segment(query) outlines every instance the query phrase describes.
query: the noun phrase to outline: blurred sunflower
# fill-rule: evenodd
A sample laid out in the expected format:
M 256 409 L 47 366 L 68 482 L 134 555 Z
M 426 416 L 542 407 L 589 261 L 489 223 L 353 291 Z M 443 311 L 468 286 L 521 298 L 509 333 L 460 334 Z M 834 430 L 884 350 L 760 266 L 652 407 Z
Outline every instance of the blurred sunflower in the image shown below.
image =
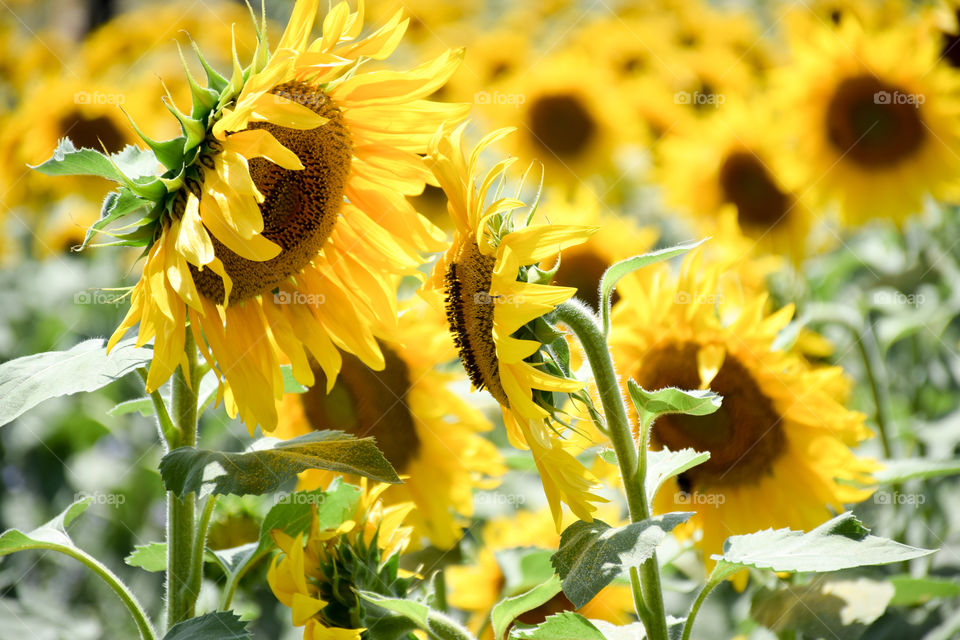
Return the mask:
M 506 573 L 498 561 L 498 552 L 521 548 L 555 551 L 559 547 L 560 537 L 556 530 L 549 510 L 518 511 L 510 516 L 492 519 L 485 524 L 473 564 L 450 566 L 446 572 L 450 590 L 449 601 L 451 605 L 469 614 L 468 626 L 483 640 L 489 640 L 494 637 L 488 621 L 493 606 L 505 598 L 518 595 L 530 585 L 509 585 Z M 541 624 L 548 616 L 565 611 L 576 611 L 589 619 L 598 619 L 621 625 L 633 621 L 634 606 L 630 586 L 614 584 L 607 587 L 580 609 L 575 609 L 562 592 L 544 604 L 520 616 L 518 620 L 525 624 Z M 601 508 L 600 516 L 607 522 L 616 526 L 620 519 L 613 508 Z M 568 518 L 564 526 L 574 523 Z
M 779 158 L 783 141 L 775 125 L 776 117 L 768 101 L 761 97 L 748 101 L 732 100 L 708 116 L 676 128 L 660 142 L 658 182 L 663 185 L 666 202 L 694 217 L 700 235 L 715 233 L 721 211 L 730 204 L 736 209 L 739 226 L 766 250 L 800 259 L 806 255 L 805 243 L 814 215 L 800 195 L 789 190 L 780 177 Z
M 486 389 L 499 402 L 512 445 L 530 449 L 558 528 L 560 523 L 562 501 L 583 520 L 591 520 L 592 502 L 606 501 L 588 492 L 593 481 L 579 461 L 567 451 L 550 417 L 559 410 L 552 404 L 553 393 L 561 394 L 579 390 L 584 385 L 563 375 L 562 369 L 550 360 L 529 325 L 572 296 L 576 290 L 540 282 L 531 269 L 543 259 L 589 238 L 594 229 L 575 225 L 539 225 L 514 228 L 512 211 L 527 205 L 514 198 L 500 198 L 486 205 L 487 198 L 499 192 L 498 183 L 515 158 L 500 161 L 478 184 L 478 159 L 487 146 L 511 132 L 503 129 L 485 137 L 467 158 L 463 146 L 463 125 L 451 133 L 447 127 L 438 132 L 430 146 L 427 162 L 448 198 L 448 209 L 457 229 L 452 245 L 436 264 L 429 282 L 432 291 L 444 293 L 448 322 L 465 368 L 475 388 Z
M 363 11 L 351 13 L 346 3 L 337 4 L 325 18 L 322 38 L 310 41 L 319 0 L 299 0 L 275 52 L 269 56 L 262 38 L 252 65 L 246 71 L 236 64 L 229 82 L 205 65 L 211 88 L 192 86 L 195 99 L 192 118 L 172 108 L 184 128 L 186 154 L 173 157 L 179 176 L 161 197 L 143 274 L 132 293 L 130 312 L 112 337 L 110 347 L 139 322 L 138 345 L 154 339 L 154 356 L 146 386 L 156 390 L 184 360 L 186 319 L 203 356 L 222 380 L 221 393 L 230 416 L 239 415 L 252 432 L 257 424 L 269 432 L 277 423 L 276 402 L 282 398 L 281 357 L 290 361 L 296 380 L 311 387 L 316 379 L 306 353 L 314 358 L 331 386 L 341 366 L 340 349 L 357 356 L 367 366 L 382 370 L 386 363 L 373 333 L 390 330 L 397 320 L 395 285 L 400 274 L 415 274 L 423 252 L 442 248 L 442 233 L 414 210 L 404 196 L 419 193 L 431 178 L 419 155 L 440 123 L 463 118 L 467 106 L 425 101 L 454 72 L 461 56 L 450 51 L 410 71 L 359 71 L 359 63 L 387 58 L 400 42 L 407 24 L 399 13 L 367 38 L 359 39 Z M 148 143 L 166 157 L 165 143 Z
M 789 178 L 797 189 L 808 189 L 819 204 L 838 202 L 845 220 L 855 224 L 878 216 L 900 221 L 920 210 L 925 196 L 941 197 L 955 183 L 960 161 L 954 149 L 960 147 L 960 77 L 946 65 L 938 64 L 939 44 L 935 39 L 918 39 L 916 25 L 908 23 L 887 28 L 866 30 L 853 18 L 831 31 L 825 28 L 793 40 L 794 63 L 780 71 L 778 95 L 783 98 L 784 127 L 796 137 L 795 152 L 789 158 Z
M 403 521 L 416 506 L 411 503 L 401 503 L 386 507 L 380 497 L 391 485 L 377 485 L 370 488 L 364 478 L 352 511 L 331 527 L 321 520 L 314 506 L 309 530 L 292 537 L 278 529 L 270 532 L 281 552 L 274 557 L 267 574 L 267 581 L 276 598 L 291 610 L 293 626 L 304 626 L 304 640 L 360 640 L 365 628 L 357 628 L 360 624 L 377 623 L 377 617 L 355 593 L 359 590 L 373 590 L 384 595 L 404 598 L 408 584 L 397 569 L 398 554 L 407 547 L 412 530 Z
M 645 390 L 674 386 L 685 389 L 712 389 L 724 398 L 720 410 L 708 416 L 662 416 L 652 427 L 650 448 L 677 450 L 688 447 L 712 454 L 709 460 L 672 480 L 658 493 L 653 506 L 657 513 L 692 510 L 697 513 L 678 533 L 685 536 L 701 529 L 700 545 L 708 568 L 712 566 L 711 554 L 720 553 L 723 541 L 730 535 L 786 526 L 805 531 L 821 523 L 845 504 L 865 500 L 873 491 L 857 488 L 869 483 L 875 462 L 857 457 L 850 448 L 870 436 L 862 414 L 845 409 L 843 403 L 851 385 L 840 367 L 814 367 L 795 351 L 782 351 L 773 346 L 777 334 L 792 319 L 792 304 L 769 314 L 766 295 L 751 291 L 741 300 L 729 300 L 718 292 L 717 281 L 726 265 L 705 263 L 700 249 L 685 259 L 679 276 L 671 276 L 668 266 L 660 265 L 645 270 L 643 285 L 629 280 L 621 290 L 622 299 L 614 310 L 611 348 L 624 378 L 632 378 Z
M 449 385 L 460 377 L 436 368 L 455 359 L 457 354 L 441 314 L 430 305 L 419 305 L 404 312 L 394 341 L 379 343 L 386 362 L 382 371 L 372 371 L 354 356 L 345 353 L 340 374 L 331 389 L 322 371 L 316 369 L 317 384 L 304 394 L 288 394 L 283 401 L 275 437 L 290 438 L 321 429 L 339 429 L 361 437 L 374 436 L 383 453 L 399 474 L 406 477 L 405 483 L 392 489 L 385 498 L 387 504 L 412 501 L 417 507 L 408 520 L 418 533 L 425 535 L 438 547 L 451 548 L 461 536 L 461 517 L 473 516 L 473 488 L 493 488 L 505 469 L 496 447 L 479 434 L 493 428 L 481 413 L 460 399 Z M 300 475 L 300 489 L 312 489 L 328 485 L 334 474 L 310 469 Z
M 639 128 L 616 89 L 616 82 L 604 69 L 594 66 L 590 59 L 573 51 L 565 51 L 538 61 L 532 66 L 516 74 L 485 105 L 478 105 L 482 113 L 498 126 L 510 126 L 519 129 L 513 140 L 516 155 L 525 160 L 537 159 L 546 166 L 545 178 L 548 182 L 574 187 L 589 176 L 613 170 L 616 151 L 621 145 L 638 141 Z M 581 80 L 586 77 L 592 78 L 588 85 Z

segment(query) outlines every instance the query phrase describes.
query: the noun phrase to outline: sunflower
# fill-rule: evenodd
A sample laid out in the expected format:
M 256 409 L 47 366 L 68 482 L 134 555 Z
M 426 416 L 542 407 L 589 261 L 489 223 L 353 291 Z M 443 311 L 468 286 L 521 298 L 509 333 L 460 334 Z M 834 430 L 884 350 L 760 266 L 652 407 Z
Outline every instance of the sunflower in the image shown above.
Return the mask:
M 801 195 L 788 189 L 781 178 L 780 160 L 782 140 L 775 125 L 776 117 L 768 100 L 760 96 L 749 101 L 731 100 L 709 115 L 676 128 L 660 142 L 658 180 L 663 187 L 667 203 L 694 217 L 699 235 L 715 234 L 720 212 L 730 205 L 735 208 L 739 225 L 745 233 L 767 250 L 801 259 L 806 255 L 805 244 L 814 215 Z
M 299 0 L 274 53 L 269 55 L 261 38 L 252 66 L 245 70 L 236 63 L 229 81 L 207 68 L 209 88 L 192 87 L 195 97 L 193 118 L 173 109 L 183 125 L 186 151 L 160 200 L 143 273 L 132 293 L 130 311 L 110 341 L 110 347 L 139 322 L 138 344 L 154 339 L 154 357 L 146 383 L 150 391 L 161 385 L 184 359 L 186 319 L 203 356 L 220 377 L 222 396 L 231 417 L 238 414 L 252 432 L 257 424 L 269 432 L 277 425 L 276 402 L 282 398 L 281 359 L 291 362 L 296 380 L 309 387 L 316 381 L 307 353 L 314 358 L 331 387 L 341 367 L 341 349 L 377 371 L 386 365 L 374 333 L 390 331 L 397 319 L 396 282 L 401 274 L 415 274 L 423 252 L 442 248 L 442 233 L 414 210 L 404 196 L 418 194 L 430 178 L 419 155 L 440 123 L 464 117 L 467 106 L 425 101 L 455 71 L 461 55 L 450 51 L 409 71 L 360 71 L 363 61 L 386 59 L 399 44 L 407 24 L 399 13 L 367 38 L 359 39 L 363 10 L 351 13 L 346 3 L 337 4 L 325 18 L 322 38 L 309 41 L 319 0 Z
M 595 67 L 591 60 L 573 48 L 538 60 L 512 77 L 483 104 L 478 104 L 479 110 L 496 125 L 515 127 L 519 132 L 513 139 L 516 155 L 525 160 L 539 159 L 546 167 L 545 179 L 553 184 L 573 186 L 592 175 L 612 170 L 616 150 L 625 143 L 640 142 L 638 126 L 616 88 L 617 84 L 604 68 Z M 589 77 L 591 81 L 587 84 L 582 80 Z
M 314 429 L 340 429 L 361 437 L 373 436 L 389 462 L 407 480 L 389 492 L 386 503 L 413 502 L 417 508 L 408 519 L 418 533 L 426 535 L 437 547 L 451 548 L 460 537 L 460 517 L 470 517 L 473 512 L 473 487 L 492 488 L 505 470 L 497 449 L 480 434 L 493 428 L 480 412 L 466 404 L 449 386 L 461 376 L 440 371 L 437 367 L 456 359 L 456 350 L 445 328 L 444 317 L 433 307 L 422 303 L 401 314 L 399 331 L 391 342 L 380 342 L 386 365 L 381 371 L 372 371 L 356 357 L 345 353 L 339 376 L 329 392 L 323 372 L 316 369 L 317 385 L 303 394 L 288 394 L 283 401 L 275 437 L 288 438 L 308 433 Z M 299 488 L 310 489 L 328 485 L 332 474 L 311 469 L 301 474 Z
M 940 43 L 935 39 L 919 39 L 916 25 L 909 23 L 867 30 L 854 19 L 846 19 L 834 30 L 823 27 L 807 36 L 793 38 L 793 64 L 781 70 L 778 83 L 784 110 L 784 128 L 794 133 L 796 141 L 786 176 L 799 190 L 809 189 L 817 204 L 838 203 L 845 220 L 856 224 L 875 217 L 886 217 L 898 222 L 920 211 L 925 196 L 942 197 L 953 185 L 960 165 L 955 149 L 960 145 L 960 103 L 957 92 L 960 77 L 948 66 L 938 63 Z
M 477 185 L 479 156 L 488 145 L 510 133 L 504 129 L 486 136 L 466 159 L 463 147 L 463 125 L 451 133 L 448 127 L 438 131 L 430 146 L 427 162 L 448 198 L 448 209 L 457 229 L 452 245 L 435 265 L 429 284 L 432 292 L 444 292 L 448 322 L 465 368 L 475 388 L 485 388 L 499 403 L 512 445 L 531 449 L 550 506 L 559 528 L 562 501 L 584 520 L 591 520 L 592 502 L 605 501 L 589 492 L 592 481 L 580 462 L 568 452 L 551 417 L 557 410 L 552 404 L 552 396 L 580 390 L 582 383 L 565 377 L 528 326 L 574 294 L 575 289 L 538 282 L 532 267 L 560 250 L 586 240 L 594 229 L 575 225 L 536 225 L 515 229 L 512 212 L 526 204 L 514 198 L 500 198 L 485 205 L 514 159 L 501 160 Z
M 511 588 L 497 558 L 497 552 L 518 548 L 555 550 L 559 547 L 560 537 L 556 530 L 549 510 L 518 511 L 508 517 L 495 518 L 486 523 L 482 532 L 482 546 L 478 546 L 474 563 L 449 567 L 446 572 L 450 590 L 449 601 L 452 606 L 469 614 L 468 626 L 484 640 L 493 639 L 492 630 L 488 624 L 490 612 L 495 604 L 507 597 L 518 595 Z M 588 603 L 575 611 L 590 619 L 599 619 L 620 625 L 632 622 L 634 606 L 629 585 L 614 584 L 605 588 Z M 548 616 L 565 611 L 574 611 L 573 605 L 561 592 L 545 604 L 522 615 L 518 620 L 526 624 L 540 624 Z M 620 519 L 613 508 L 605 508 L 601 514 L 606 522 L 616 523 Z M 565 525 L 573 524 L 568 520 Z
M 309 530 L 292 537 L 278 529 L 270 532 L 282 553 L 275 555 L 267 574 L 267 581 L 276 598 L 291 609 L 293 626 L 304 626 L 304 640 L 360 640 L 365 628 L 352 628 L 367 618 L 367 609 L 354 591 L 363 589 L 392 590 L 395 597 L 404 597 L 405 580 L 397 580 L 396 558 L 408 545 L 412 529 L 403 522 L 415 506 L 411 503 L 401 503 L 386 507 L 380 497 L 391 485 L 377 485 L 371 488 L 363 478 L 353 513 L 336 527 L 328 527 L 320 520 L 314 506 Z
M 645 270 L 643 284 L 626 280 L 613 315 L 612 351 L 623 376 L 650 390 L 671 386 L 687 389 L 712 389 L 724 398 L 720 410 L 708 416 L 662 416 L 652 427 L 650 448 L 709 450 L 711 459 L 665 484 L 654 501 L 655 512 L 693 511 L 697 513 L 679 532 L 681 536 L 702 530 L 700 544 L 708 569 L 728 536 L 773 527 L 807 530 L 823 522 L 844 504 L 865 500 L 872 492 L 856 487 L 868 484 L 876 463 L 857 457 L 850 448 L 870 435 L 862 414 L 846 409 L 843 402 L 851 386 L 840 367 L 814 367 L 797 352 L 775 349 L 773 341 L 793 316 L 792 305 L 768 314 L 766 294 L 747 291 L 741 300 L 725 296 L 716 284 L 726 264 L 705 264 L 701 250 L 696 250 L 684 261 L 680 274 L 672 277 L 668 267 L 660 265 Z

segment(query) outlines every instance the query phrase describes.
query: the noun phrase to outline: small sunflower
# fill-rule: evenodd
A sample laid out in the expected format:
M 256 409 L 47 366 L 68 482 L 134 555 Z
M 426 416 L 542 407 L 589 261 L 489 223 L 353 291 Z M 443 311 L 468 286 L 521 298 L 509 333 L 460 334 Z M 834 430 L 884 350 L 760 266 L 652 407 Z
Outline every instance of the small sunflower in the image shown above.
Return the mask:
M 415 274 L 423 252 L 442 248 L 442 233 L 414 210 L 405 197 L 419 193 L 431 178 L 419 155 L 440 123 L 462 119 L 468 107 L 425 100 L 455 71 L 461 55 L 450 51 L 409 71 L 361 71 L 364 61 L 386 59 L 400 43 L 408 22 L 398 13 L 376 32 L 360 40 L 363 12 L 351 13 L 346 3 L 337 4 L 324 19 L 323 36 L 311 42 L 310 36 L 319 0 L 299 0 L 274 53 L 267 52 L 262 29 L 253 64 L 245 70 L 236 61 L 229 81 L 204 64 L 209 86 L 205 89 L 190 81 L 195 101 L 190 117 L 170 107 L 182 124 L 184 152 L 172 153 L 166 143 L 147 142 L 174 166 L 163 183 L 147 233 L 151 233 L 143 275 L 132 291 L 130 311 L 110 341 L 110 347 L 139 322 L 138 345 L 154 339 L 154 357 L 146 384 L 150 391 L 165 382 L 184 358 L 186 319 L 201 353 L 222 380 L 221 393 L 231 417 L 238 414 L 252 432 L 257 424 L 269 432 L 277 425 L 276 403 L 282 396 L 281 359 L 291 362 L 295 378 L 308 387 L 316 382 L 308 353 L 332 385 L 341 366 L 341 349 L 377 370 L 386 366 L 374 332 L 389 331 L 396 322 L 396 281 L 401 274 Z
M 314 429 L 339 429 L 361 437 L 375 436 L 379 448 L 405 481 L 387 494 L 387 503 L 412 502 L 417 508 L 408 519 L 418 533 L 426 535 L 437 547 L 451 548 L 460 537 L 461 519 L 473 514 L 472 488 L 492 488 L 505 470 L 497 449 L 480 435 L 493 427 L 481 413 L 461 400 L 449 386 L 460 376 L 439 371 L 438 366 L 456 359 L 456 352 L 442 316 L 434 307 L 422 304 L 404 311 L 394 341 L 380 343 L 386 366 L 380 371 L 372 371 L 354 356 L 345 353 L 340 374 L 330 389 L 321 370 L 315 370 L 318 384 L 303 394 L 288 394 L 283 401 L 275 437 L 288 438 L 308 433 Z M 333 474 L 312 470 L 301 473 L 300 488 L 311 489 L 327 485 Z
M 357 594 L 357 590 L 371 589 L 383 594 L 401 598 L 405 596 L 408 580 L 398 576 L 397 559 L 409 542 L 412 529 L 403 522 L 415 506 L 411 503 L 401 503 L 385 507 L 380 495 L 392 485 L 377 485 L 370 488 L 364 478 L 353 513 L 335 528 L 329 528 L 321 522 L 314 506 L 309 530 L 292 537 L 278 529 L 270 533 L 282 553 L 275 556 L 267 573 L 267 581 L 276 598 L 291 609 L 293 626 L 304 626 L 304 640 L 361 640 L 365 628 L 357 627 L 358 623 L 377 622 L 376 614 L 371 614 Z
M 639 129 L 616 88 L 617 84 L 605 69 L 594 66 L 589 58 L 572 49 L 539 60 L 503 84 L 499 94 L 491 94 L 490 100 L 478 107 L 495 125 L 515 127 L 519 132 L 513 138 L 516 155 L 525 160 L 539 159 L 546 167 L 545 177 L 550 182 L 573 187 L 591 175 L 612 170 L 616 150 L 625 143 L 638 142 Z M 589 83 L 584 83 L 583 78 L 591 78 Z
M 499 402 L 512 445 L 531 449 L 549 503 L 559 527 L 561 514 L 560 503 L 564 502 L 582 519 L 591 520 L 592 502 L 605 501 L 589 492 L 592 481 L 581 463 L 567 451 L 551 419 L 557 410 L 552 404 L 553 395 L 577 391 L 584 385 L 566 377 L 528 326 L 574 295 L 575 289 L 537 282 L 533 268 L 542 260 L 587 239 L 594 229 L 573 225 L 537 225 L 514 229 L 512 211 L 527 205 L 514 198 L 499 198 L 486 205 L 498 182 L 515 159 L 503 160 L 478 183 L 478 160 L 486 146 L 510 133 L 502 129 L 485 137 L 467 158 L 463 148 L 463 125 L 452 133 L 446 128 L 438 132 L 430 146 L 428 163 L 448 198 L 448 210 L 457 228 L 453 244 L 435 265 L 430 281 L 431 291 L 444 293 L 448 322 L 465 369 L 477 390 L 485 388 Z
M 715 234 L 720 212 L 730 205 L 736 209 L 738 222 L 743 231 L 767 250 L 801 259 L 806 255 L 805 242 L 814 215 L 801 195 L 788 189 L 781 178 L 780 159 L 781 140 L 769 100 L 759 97 L 750 101 L 731 100 L 707 116 L 678 127 L 660 142 L 658 180 L 663 185 L 666 202 L 695 217 L 700 234 Z
M 729 299 L 716 286 L 725 264 L 705 264 L 699 249 L 686 258 L 679 276 L 672 276 L 668 267 L 657 265 L 646 270 L 644 285 L 626 280 L 613 316 L 611 346 L 622 375 L 651 390 L 671 386 L 687 389 L 712 389 L 724 398 L 720 410 L 708 416 L 662 416 L 652 427 L 650 448 L 709 450 L 711 459 L 671 480 L 658 494 L 653 505 L 656 513 L 691 510 L 697 513 L 679 532 L 683 535 L 702 529 L 700 544 L 708 568 L 728 536 L 777 526 L 805 530 L 820 524 L 843 505 L 865 500 L 872 492 L 856 487 L 868 484 L 876 463 L 856 456 L 850 448 L 870 435 L 862 415 L 843 406 L 851 384 L 840 367 L 814 367 L 799 352 L 775 349 L 773 340 L 792 318 L 792 305 L 767 314 L 767 295 L 752 291 L 739 300 Z
M 507 578 L 497 559 L 497 552 L 520 548 L 556 550 L 559 546 L 560 536 L 556 530 L 549 510 L 519 511 L 508 517 L 496 518 L 485 523 L 481 537 L 483 545 L 478 547 L 473 564 L 453 566 L 446 570 L 450 589 L 449 600 L 451 605 L 469 614 L 468 626 L 484 640 L 493 639 L 492 630 L 487 623 L 492 607 L 506 597 L 518 595 L 507 582 Z M 620 625 L 633 621 L 634 606 L 630 586 L 614 584 L 605 588 L 588 603 L 576 611 L 589 619 L 598 619 Z M 541 624 L 549 615 L 576 610 L 562 592 L 544 604 L 522 615 L 518 620 L 526 624 Z M 613 508 L 604 508 L 600 515 L 606 522 L 615 523 L 620 519 Z M 565 526 L 573 523 L 566 520 Z
M 945 64 L 938 63 L 940 43 L 935 39 L 919 39 L 916 25 L 908 22 L 885 28 L 864 28 L 854 19 L 845 19 L 835 30 L 823 27 L 803 38 L 793 38 L 793 63 L 780 71 L 778 95 L 783 98 L 784 128 L 795 133 L 796 141 L 788 178 L 800 189 L 809 189 L 817 204 L 839 203 L 845 221 L 856 224 L 875 217 L 886 217 L 898 222 L 920 211 L 925 196 L 941 197 L 950 190 L 960 169 L 960 159 L 955 151 L 960 145 L 960 77 Z

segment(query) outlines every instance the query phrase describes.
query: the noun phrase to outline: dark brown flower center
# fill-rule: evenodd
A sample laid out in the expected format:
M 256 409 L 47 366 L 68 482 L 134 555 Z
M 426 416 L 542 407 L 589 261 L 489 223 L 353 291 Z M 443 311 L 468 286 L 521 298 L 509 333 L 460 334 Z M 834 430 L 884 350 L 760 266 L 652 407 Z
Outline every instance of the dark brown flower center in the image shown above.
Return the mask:
M 791 198 L 776 185 L 763 163 L 752 152 L 738 151 L 727 156 L 720 169 L 719 181 L 725 202 L 736 205 L 740 222 L 745 225 L 767 229 L 776 225 L 785 217 L 791 205 Z
M 317 430 L 328 429 L 341 430 L 359 437 L 375 437 L 377 446 L 388 460 L 399 473 L 404 473 L 420 450 L 420 441 L 406 396 L 410 388 L 410 375 L 406 364 L 395 351 L 381 343 L 380 347 L 385 359 L 385 368 L 376 372 L 365 365 L 353 354 L 343 353 L 342 368 L 330 393 L 326 393 L 327 380 L 321 368 L 315 367 L 316 384 L 300 396 L 305 415 L 311 426 Z
M 770 470 L 774 462 L 784 451 L 786 444 L 780 417 L 747 368 L 733 356 L 728 354 L 709 388 L 722 396 L 722 406 L 715 413 L 704 416 L 670 415 L 660 417 L 652 427 L 651 444 L 653 449 L 667 448 L 674 451 L 689 447 L 699 451 L 710 451 L 710 460 L 681 475 L 680 486 L 685 491 L 720 486 L 742 485 L 755 483 Z M 641 387 L 652 390 L 672 386 L 684 389 L 697 389 L 700 385 L 697 363 L 698 344 L 689 342 L 658 346 L 645 355 L 636 379 Z
M 597 124 L 588 109 L 576 95 L 543 95 L 534 101 L 529 110 L 527 123 L 536 143 L 545 150 L 562 158 L 574 157 L 584 152 L 590 144 L 596 132 Z
M 573 287 L 577 289 L 576 296 L 589 305 L 595 310 L 599 309 L 599 283 L 604 273 L 610 265 L 603 257 L 586 245 L 580 245 L 564 250 L 560 261 L 560 265 L 554 277 L 554 283 L 561 286 Z M 615 291 L 612 297 L 613 303 L 620 298 Z
M 254 123 L 251 128 L 266 129 L 285 147 L 296 154 L 304 166 L 303 170 L 287 170 L 263 158 L 249 160 L 251 178 L 265 199 L 260 208 L 264 221 L 263 235 L 281 247 L 280 255 L 265 261 L 251 261 L 237 255 L 212 236 L 214 248 L 233 284 L 230 300 L 231 304 L 269 291 L 301 270 L 319 251 L 334 229 L 343 201 L 343 195 L 351 167 L 352 149 L 349 133 L 340 110 L 323 91 L 304 83 L 292 82 L 275 87 L 272 93 L 306 106 L 329 120 L 325 125 L 309 130 L 297 130 L 269 123 Z M 199 292 L 218 303 L 223 303 L 224 291 L 222 279 L 208 268 L 200 271 L 190 267 Z
M 502 405 L 509 408 L 509 402 L 500 380 L 497 355 L 493 335 L 494 310 L 496 301 L 489 295 L 495 258 L 481 253 L 477 245 L 469 240 L 461 244 L 455 258 L 448 266 L 445 279 L 447 319 L 462 362 L 474 386 L 478 389 L 485 389 Z
M 921 147 L 925 137 L 924 125 L 919 112 L 923 96 L 910 94 L 871 75 L 863 75 L 843 80 L 838 86 L 828 106 L 826 117 L 827 136 L 836 149 L 855 163 L 867 169 L 879 169 L 891 167 L 914 153 Z
M 62 135 L 70 138 L 76 148 L 89 148 L 100 151 L 105 148 L 108 153 L 114 153 L 122 150 L 126 142 L 126 137 L 110 117 L 103 115 L 88 117 L 82 113 L 75 111 L 71 111 L 60 118 L 58 125 Z
M 954 34 L 943 33 L 944 40 L 941 52 L 941 57 L 945 59 L 950 65 L 956 68 L 960 68 L 960 33 Z M 960 9 L 955 14 L 955 19 L 960 23 Z

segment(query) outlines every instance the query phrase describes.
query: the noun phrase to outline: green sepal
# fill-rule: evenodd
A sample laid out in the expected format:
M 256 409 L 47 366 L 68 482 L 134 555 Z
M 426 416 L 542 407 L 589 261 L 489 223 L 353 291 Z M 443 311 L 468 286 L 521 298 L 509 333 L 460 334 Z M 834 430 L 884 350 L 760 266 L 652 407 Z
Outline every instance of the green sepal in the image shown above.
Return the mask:
M 137 125 L 131 117 L 127 114 L 129 123 L 137 134 L 152 151 L 157 160 L 165 167 L 169 170 L 175 171 L 182 167 L 184 159 L 184 147 L 186 139 L 182 136 L 170 140 L 162 141 L 158 141 L 154 140 L 145 134 Z
M 202 87 L 197 83 L 190 70 L 179 43 L 177 43 L 178 52 L 183 65 L 188 85 L 190 89 L 192 98 L 192 104 L 191 117 L 198 121 L 203 121 L 207 116 L 216 105 L 219 98 L 219 93 L 205 87 Z
M 184 148 L 188 150 L 200 145 L 206 137 L 206 127 L 204 123 L 189 116 L 181 112 L 173 103 L 169 96 L 165 96 L 162 100 L 167 109 L 176 117 L 180 124 L 186 140 Z
M 86 248 L 93 236 L 100 232 L 109 224 L 152 203 L 141 198 L 124 187 L 120 188 L 107 194 L 101 207 L 100 217 L 88 230 L 80 249 Z
M 199 61 L 205 72 L 208 87 L 219 94 L 229 85 L 225 78 L 209 65 L 195 41 L 191 37 L 191 45 L 198 58 Z

